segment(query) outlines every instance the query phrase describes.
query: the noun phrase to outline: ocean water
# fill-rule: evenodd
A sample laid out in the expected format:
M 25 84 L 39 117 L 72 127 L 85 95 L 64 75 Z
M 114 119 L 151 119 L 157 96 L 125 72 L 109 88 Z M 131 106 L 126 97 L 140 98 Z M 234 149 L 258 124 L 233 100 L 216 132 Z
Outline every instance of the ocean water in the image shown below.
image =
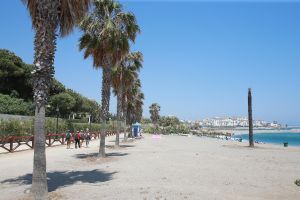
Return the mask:
M 288 145 L 291 146 L 300 146 L 300 133 L 290 132 L 282 132 L 278 133 L 254 133 L 254 141 L 262 142 L 266 143 L 273 144 L 283 145 L 284 142 L 288 142 Z M 243 141 L 248 141 L 249 137 L 248 138 L 248 133 L 244 133 L 246 134 L 236 135 L 235 134 L 234 138 L 241 138 L 242 136 Z

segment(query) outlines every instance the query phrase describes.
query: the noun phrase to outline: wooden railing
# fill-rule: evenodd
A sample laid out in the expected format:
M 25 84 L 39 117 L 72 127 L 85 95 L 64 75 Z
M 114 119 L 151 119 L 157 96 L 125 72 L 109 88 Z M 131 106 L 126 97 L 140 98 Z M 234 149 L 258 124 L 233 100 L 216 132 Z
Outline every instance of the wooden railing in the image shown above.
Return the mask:
M 34 137 L 33 135 L 23 136 L 17 136 L 12 135 L 8 136 L 0 136 L 0 148 L 12 153 L 16 151 L 20 146 L 27 146 L 32 149 L 33 147 L 34 149 Z M 45 145 L 49 147 L 53 145 L 56 141 L 59 145 L 64 145 L 66 140 L 66 134 L 47 134 L 46 137 Z M 98 132 L 89 133 L 91 134 L 91 139 L 99 139 L 100 137 L 100 133 Z M 112 132 L 108 131 L 107 133 L 106 131 L 106 136 L 110 136 L 115 135 L 115 132 Z

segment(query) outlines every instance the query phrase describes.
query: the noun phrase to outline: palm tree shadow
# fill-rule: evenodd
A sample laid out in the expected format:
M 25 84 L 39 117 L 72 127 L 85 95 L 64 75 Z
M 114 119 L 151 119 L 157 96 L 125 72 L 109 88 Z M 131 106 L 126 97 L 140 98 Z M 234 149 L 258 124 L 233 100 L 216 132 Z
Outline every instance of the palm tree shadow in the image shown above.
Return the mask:
M 76 154 L 75 157 L 81 159 L 92 158 L 96 158 L 98 157 L 98 153 L 92 153 L 88 154 Z M 114 152 L 116 153 L 108 153 L 107 152 L 106 157 L 119 157 L 129 155 L 128 153 L 120 153 Z
M 109 173 L 97 170 L 94 170 L 90 171 L 59 171 L 49 172 L 47 173 L 48 181 L 48 191 L 50 192 L 54 191 L 59 188 L 69 186 L 75 184 L 76 182 L 89 183 L 99 183 L 109 181 L 113 178 L 112 177 L 116 172 Z M 20 176 L 16 178 L 4 180 L 5 181 L 1 181 L 1 184 L 7 183 L 11 184 L 30 185 L 32 184 L 32 174 L 25 174 L 27 175 Z
M 106 145 L 105 147 L 109 149 L 115 149 L 122 148 L 126 148 L 135 147 L 135 145 L 130 145 L 123 144 L 119 145 L 119 147 L 114 146 L 116 145 Z

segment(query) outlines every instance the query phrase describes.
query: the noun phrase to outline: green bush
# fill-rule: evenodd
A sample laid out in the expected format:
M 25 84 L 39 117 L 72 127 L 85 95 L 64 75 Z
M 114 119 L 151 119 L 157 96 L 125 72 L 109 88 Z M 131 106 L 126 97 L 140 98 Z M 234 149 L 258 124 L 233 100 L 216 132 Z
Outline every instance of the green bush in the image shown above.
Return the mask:
M 190 130 L 186 125 L 182 124 L 176 125 L 164 126 L 156 128 L 155 127 L 153 124 L 143 124 L 142 127 L 144 133 L 153 133 L 170 134 L 186 134 L 190 133 Z
M 88 123 L 88 118 L 84 118 L 80 119 L 70 119 L 69 121 L 72 123 Z
M 91 130 L 90 128 L 90 124 L 88 123 L 72 123 L 73 129 L 71 129 L 69 130 L 75 131 L 86 130 L 87 128 L 90 129 L 91 132 L 98 132 L 102 130 L 103 129 L 100 129 L 105 127 L 101 124 L 97 123 L 92 123 L 91 126 Z M 121 122 L 121 124 L 119 121 L 119 125 L 117 121 L 111 121 L 107 123 L 105 129 L 107 129 L 107 131 L 114 131 L 114 132 L 118 130 L 118 129 L 122 131 L 125 130 L 125 124 Z
M 142 129 L 144 133 L 149 133 L 151 134 L 156 133 L 163 133 L 163 130 L 160 128 L 159 127 L 155 128 L 156 127 L 152 124 L 148 124 L 146 125 L 142 125 Z
M 0 123 L 0 134 L 3 135 L 13 134 L 14 135 L 32 135 L 33 133 L 33 123 L 34 125 L 33 119 L 24 121 L 18 120 L 12 119 L 14 120 L 2 120 L 1 118 Z
M 26 120 L 10 119 L 6 120 L 2 119 L 0 121 L 0 135 L 33 135 L 34 131 L 34 119 L 33 117 L 30 119 Z M 46 118 L 46 120 L 45 129 L 47 134 L 52 133 L 52 134 L 56 133 L 56 119 L 54 118 Z M 68 128 L 67 124 L 65 120 L 59 119 L 58 124 L 58 133 L 64 133 L 67 129 Z
M 88 123 L 72 123 L 73 127 L 74 128 L 69 130 L 73 131 L 77 131 L 84 130 L 84 131 L 88 128 L 92 132 L 99 132 L 101 127 L 100 124 L 91 123 L 93 124 L 91 124 L 91 128 L 90 128 L 90 124 Z
M 0 119 L 0 135 L 33 135 L 34 131 L 34 117 L 29 118 L 24 120 L 18 119 Z M 64 133 L 67 131 L 65 130 L 76 131 L 85 130 L 88 128 L 92 132 L 98 132 L 105 126 L 101 126 L 101 124 L 92 123 L 90 129 L 90 124 L 88 123 L 73 123 L 70 120 L 58 119 L 58 133 Z M 56 118 L 51 118 L 47 117 L 46 119 L 45 128 L 46 134 L 55 134 L 56 132 Z M 115 121 L 111 121 L 106 125 L 105 129 L 109 131 L 116 131 L 119 129 L 123 130 L 125 129 L 124 124 L 119 123 L 119 124 Z
M 6 95 L 0 94 L 0 113 L 9 114 L 28 115 L 33 115 L 34 113 L 34 107 L 33 103 L 27 102 L 26 103 L 23 99 L 19 99 L 11 97 L 8 95 Z
M 295 181 L 295 184 L 298 186 L 300 186 L 300 179 L 299 179 Z
M 51 133 L 54 134 L 56 133 L 56 118 L 46 118 L 46 120 L 45 129 L 47 134 Z M 68 126 L 66 120 L 60 119 L 58 119 L 58 128 L 57 132 L 60 133 L 65 133 L 68 128 Z

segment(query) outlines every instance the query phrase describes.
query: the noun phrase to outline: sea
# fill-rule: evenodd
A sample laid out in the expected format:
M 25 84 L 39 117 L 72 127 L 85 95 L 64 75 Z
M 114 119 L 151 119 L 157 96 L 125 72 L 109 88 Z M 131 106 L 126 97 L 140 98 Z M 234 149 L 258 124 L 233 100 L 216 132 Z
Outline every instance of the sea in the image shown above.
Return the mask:
M 288 146 L 300 146 L 300 132 L 291 132 L 287 130 L 287 131 L 276 133 L 278 132 L 272 132 L 268 133 L 268 132 L 259 133 L 259 131 L 257 132 L 254 131 L 254 141 L 259 143 L 274 144 L 278 145 L 282 145 L 287 142 L 288 144 Z M 238 134 L 232 137 L 237 138 L 242 138 L 244 142 L 245 141 L 248 141 L 249 139 L 248 133 L 241 133 L 243 134 Z

